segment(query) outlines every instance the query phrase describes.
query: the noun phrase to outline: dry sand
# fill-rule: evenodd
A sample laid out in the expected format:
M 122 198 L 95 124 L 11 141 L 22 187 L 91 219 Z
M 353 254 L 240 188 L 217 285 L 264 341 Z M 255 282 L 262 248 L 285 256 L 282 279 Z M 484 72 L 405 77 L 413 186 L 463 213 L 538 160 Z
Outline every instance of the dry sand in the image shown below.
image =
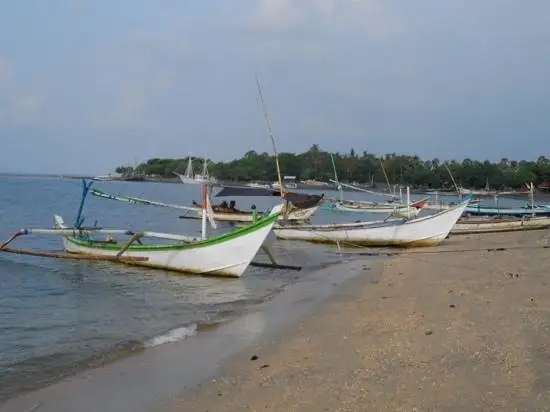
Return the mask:
M 253 411 L 502 411 L 550 411 L 550 249 L 542 247 L 549 244 L 550 232 L 533 232 L 458 236 L 447 240 L 443 246 L 413 254 L 406 252 L 371 269 L 370 275 L 341 286 L 332 298 L 282 333 L 278 339 L 262 343 L 241 353 L 221 368 L 219 378 L 181 396 L 169 410 L 190 412 Z M 451 249 L 478 249 L 459 253 L 432 253 Z M 489 252 L 488 248 L 508 248 Z

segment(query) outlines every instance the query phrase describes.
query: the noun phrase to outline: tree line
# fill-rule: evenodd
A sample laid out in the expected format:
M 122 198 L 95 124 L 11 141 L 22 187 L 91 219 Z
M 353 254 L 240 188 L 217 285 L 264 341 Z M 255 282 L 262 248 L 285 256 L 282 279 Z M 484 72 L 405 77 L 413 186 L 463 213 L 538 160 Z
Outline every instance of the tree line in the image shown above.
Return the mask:
M 531 182 L 537 184 L 550 179 L 550 159 L 542 155 L 535 161 L 501 159 L 499 162 L 481 161 L 465 158 L 461 163 L 455 160 L 441 161 L 439 159 L 423 160 L 416 156 L 393 153 L 378 157 L 364 150 L 361 154 L 352 149 L 347 154 L 337 153 L 328 153 L 315 144 L 307 151 L 299 154 L 289 153 L 279 153 L 279 163 L 283 175 L 296 176 L 296 180 L 309 180 L 327 181 L 334 179 L 333 158 L 339 180 L 345 182 L 385 184 L 387 179 L 392 184 L 400 184 L 433 189 L 454 189 L 449 170 L 458 185 L 471 188 L 483 188 L 488 181 L 491 188 L 498 189 L 519 188 L 526 183 Z M 266 152 L 260 153 L 250 149 L 243 157 L 227 162 L 207 162 L 210 175 L 224 181 L 246 182 L 255 181 L 273 182 L 277 179 L 276 167 L 274 157 Z M 135 174 L 163 177 L 174 177 L 174 172 L 183 173 L 187 166 L 188 159 L 153 158 L 135 167 L 117 167 L 116 172 L 124 175 Z M 194 172 L 201 172 L 204 158 L 193 158 Z

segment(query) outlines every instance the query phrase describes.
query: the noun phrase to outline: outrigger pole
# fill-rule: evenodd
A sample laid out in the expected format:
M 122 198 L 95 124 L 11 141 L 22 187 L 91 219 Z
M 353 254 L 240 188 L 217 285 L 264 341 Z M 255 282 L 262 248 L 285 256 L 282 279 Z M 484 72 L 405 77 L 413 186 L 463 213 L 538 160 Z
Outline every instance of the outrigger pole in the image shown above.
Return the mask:
M 74 225 L 75 228 L 81 228 L 83 223 L 85 219 L 82 215 L 83 210 L 86 198 L 89 191 L 91 187 L 94 182 L 92 181 L 88 182 L 87 183 L 85 179 L 82 179 L 82 182 L 83 186 L 81 199 Z

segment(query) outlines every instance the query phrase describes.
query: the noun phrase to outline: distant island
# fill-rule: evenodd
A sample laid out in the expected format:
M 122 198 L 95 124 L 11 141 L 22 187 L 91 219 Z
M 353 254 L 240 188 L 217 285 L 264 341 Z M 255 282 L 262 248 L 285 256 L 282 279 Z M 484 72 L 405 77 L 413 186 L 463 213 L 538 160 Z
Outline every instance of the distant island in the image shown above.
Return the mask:
M 376 182 L 386 182 L 385 172 L 391 184 L 409 185 L 414 188 L 445 189 L 453 190 L 454 186 L 448 170 L 450 170 L 456 182 L 463 187 L 482 188 L 488 185 L 493 189 L 517 189 L 529 182 L 544 186 L 550 179 L 550 159 L 542 155 L 535 161 L 501 159 L 498 163 L 468 159 L 458 162 L 454 160 L 442 161 L 438 159 L 422 160 L 417 156 L 405 155 L 393 153 L 378 157 L 365 151 L 360 154 L 353 149 L 346 154 L 332 152 L 339 179 L 344 182 L 366 183 L 372 185 Z M 243 157 L 227 162 L 214 162 L 208 159 L 208 172 L 219 180 L 239 182 L 272 182 L 277 179 L 276 168 L 273 155 L 249 150 Z M 283 175 L 294 175 L 297 180 L 328 181 L 335 178 L 330 153 L 323 150 L 315 143 L 308 151 L 299 154 L 289 153 L 279 153 L 279 161 Z M 148 176 L 159 178 L 175 178 L 174 172 L 183 174 L 188 164 L 188 158 L 153 158 L 135 167 L 121 166 L 116 168 L 116 172 L 130 178 Z M 200 173 L 204 158 L 193 158 L 195 171 Z

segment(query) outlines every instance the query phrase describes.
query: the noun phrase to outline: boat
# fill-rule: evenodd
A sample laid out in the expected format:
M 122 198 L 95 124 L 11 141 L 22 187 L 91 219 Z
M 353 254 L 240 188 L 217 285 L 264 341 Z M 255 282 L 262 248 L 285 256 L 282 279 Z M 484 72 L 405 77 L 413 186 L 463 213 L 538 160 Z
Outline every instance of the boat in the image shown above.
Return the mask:
M 455 225 L 451 231 L 451 234 L 467 234 L 488 233 L 507 232 L 516 231 L 537 230 L 550 228 L 550 217 L 525 217 L 520 219 L 506 218 L 472 219 L 460 219 Z
M 271 186 L 267 184 L 264 184 L 256 182 L 251 182 L 244 185 L 247 187 L 255 188 L 259 188 L 270 189 L 271 187 Z
M 395 216 L 411 218 L 417 216 L 420 212 L 428 203 L 429 197 L 415 202 L 410 202 L 410 193 L 407 186 L 407 203 L 402 203 L 402 191 L 400 187 L 401 196 L 398 198 L 393 194 L 389 195 L 384 193 L 375 192 L 352 185 L 343 183 L 339 181 L 333 154 L 330 155 L 334 174 L 334 179 L 330 179 L 330 182 L 335 183 L 339 192 L 340 196 L 339 200 L 333 200 L 332 205 L 333 209 L 340 211 L 347 212 L 376 213 L 391 214 Z M 381 203 L 369 201 L 359 201 L 345 200 L 343 197 L 343 186 L 353 190 L 360 191 L 381 196 L 391 196 L 391 201 Z M 381 163 L 387 182 L 389 188 L 390 186 L 389 182 L 382 163 Z
M 436 195 L 436 200 L 429 200 L 427 205 L 424 206 L 424 209 L 437 211 L 448 210 L 456 206 L 457 202 L 446 202 L 439 200 Z M 478 204 L 480 201 L 479 199 L 472 199 L 469 204 L 469 207 L 473 207 L 473 206 Z
M 540 191 L 545 192 L 549 192 L 550 194 L 550 180 L 546 180 L 537 186 L 537 189 Z
M 315 214 L 324 199 L 324 195 L 310 195 L 290 192 L 285 195 L 288 200 L 283 206 L 281 213 L 278 219 L 282 220 L 301 221 L 307 221 Z M 98 189 L 93 188 L 90 192 L 92 196 L 110 200 L 114 200 L 129 204 L 164 207 L 185 211 L 179 218 L 190 219 L 202 219 L 202 206 L 195 202 L 193 206 L 180 205 L 167 203 L 135 197 L 109 193 Z M 248 211 L 241 211 L 234 208 L 231 210 L 228 205 L 222 208 L 221 205 L 213 205 L 212 212 L 213 219 L 217 221 L 238 222 L 252 222 L 256 217 L 265 216 L 270 211 L 256 211 L 254 207 Z M 229 186 L 222 186 L 222 190 L 216 194 L 216 197 L 224 197 L 271 196 L 280 196 L 280 192 L 274 191 L 270 189 Z
M 194 274 L 240 277 L 250 264 L 266 240 L 281 212 L 282 204 L 276 205 L 268 215 L 261 217 L 251 224 L 230 232 L 211 237 L 206 237 L 206 221 L 210 212 L 206 184 L 203 190 L 203 213 L 202 236 L 198 237 L 176 234 L 152 232 L 134 232 L 126 230 L 106 229 L 94 226 L 90 227 L 83 227 L 82 212 L 85 198 L 93 182 L 87 183 L 83 180 L 83 193 L 77 217 L 73 227 L 68 227 L 61 216 L 54 216 L 55 224 L 53 229 L 24 229 L 15 233 L 9 240 L 0 246 L 0 252 L 7 252 L 30 255 L 69 259 L 104 260 L 127 264 Z M 56 254 L 49 252 L 35 252 L 8 248 L 9 243 L 19 236 L 28 234 L 47 235 L 56 235 L 62 237 L 66 255 Z M 169 242 L 161 243 L 146 243 L 142 241 L 147 238 L 162 239 Z M 114 235 L 123 235 L 129 237 L 128 241 L 118 243 Z M 107 239 L 98 239 L 96 235 L 107 235 Z
M 414 217 L 418 215 L 424 207 L 428 205 L 428 197 L 419 201 L 412 202 L 408 205 L 399 203 L 381 203 L 361 201 L 348 201 L 350 200 L 336 201 L 333 203 L 333 207 L 337 210 L 347 212 L 378 213 L 391 214 L 395 216 L 399 216 Z
M 222 206 L 218 205 L 213 206 L 214 214 L 214 219 L 218 221 L 235 222 L 250 222 L 254 220 L 255 216 L 259 215 L 263 215 L 267 212 L 257 212 L 254 210 L 247 211 L 224 209 L 225 211 L 220 211 Z M 287 203 L 283 207 L 279 220 L 302 221 L 309 221 L 319 208 L 320 204 L 307 208 L 301 209 Z M 195 206 L 190 208 L 186 213 L 179 217 L 183 219 L 200 219 L 202 214 L 200 205 L 196 204 Z
M 93 180 L 98 181 L 112 181 L 113 179 L 112 175 L 110 174 L 106 175 L 102 175 L 96 176 L 93 178 Z
M 398 219 L 386 221 L 348 223 L 344 224 L 312 225 L 276 225 L 273 230 L 278 239 L 287 240 L 300 240 L 318 243 L 335 243 L 342 246 L 359 247 L 365 246 L 384 247 L 419 247 L 439 245 L 449 234 L 451 230 L 463 213 L 469 201 L 469 199 L 452 208 L 429 216 L 413 219 Z
M 284 185 L 284 188 L 291 189 L 297 189 L 296 177 L 294 176 L 285 176 L 284 175 L 282 184 Z M 271 188 L 280 190 L 281 188 L 281 183 L 277 181 L 272 183 Z
M 527 205 L 520 207 L 513 208 L 481 206 L 481 204 L 469 206 L 465 209 L 465 213 L 472 216 L 513 216 L 517 217 L 528 216 L 550 216 L 550 206 L 546 205 Z
M 202 173 L 193 174 L 193 160 L 190 155 L 188 158 L 188 163 L 184 174 L 173 172 L 176 176 L 178 176 L 183 184 L 199 184 L 208 183 L 210 184 L 218 182 L 215 178 L 209 176 L 208 169 L 208 160 L 205 158 L 203 162 L 203 168 Z

